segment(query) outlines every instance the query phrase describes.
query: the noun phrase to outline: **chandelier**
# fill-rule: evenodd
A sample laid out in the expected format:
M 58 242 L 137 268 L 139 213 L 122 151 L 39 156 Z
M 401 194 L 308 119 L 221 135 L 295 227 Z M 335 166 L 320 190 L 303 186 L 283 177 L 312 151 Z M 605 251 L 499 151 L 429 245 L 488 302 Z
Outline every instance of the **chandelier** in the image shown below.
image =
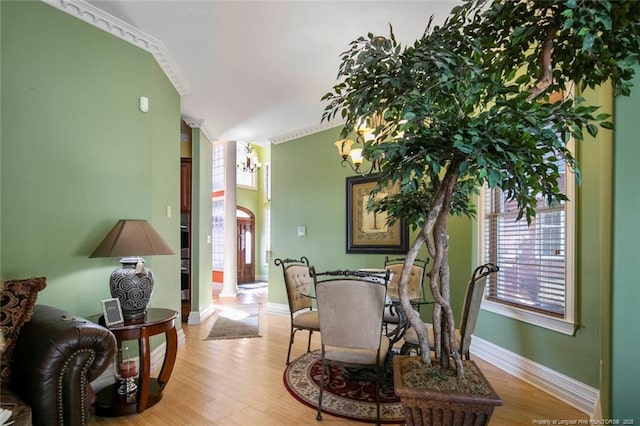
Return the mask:
M 351 139 L 342 139 L 338 140 L 334 143 L 342 159 L 341 164 L 344 168 L 348 166 L 356 173 L 360 175 L 369 175 L 379 171 L 379 162 L 377 159 L 371 160 L 363 156 L 363 149 L 366 143 L 375 143 L 376 137 L 376 131 L 383 123 L 382 114 L 375 113 L 368 117 L 360 120 L 355 130 L 356 134 L 355 141 Z M 362 167 L 366 159 L 368 163 L 367 167 Z
M 258 161 L 258 157 L 255 150 L 252 146 L 247 144 L 245 147 L 245 151 L 243 156 L 241 156 L 240 160 L 237 165 L 243 172 L 247 173 L 254 173 L 260 168 L 262 164 Z

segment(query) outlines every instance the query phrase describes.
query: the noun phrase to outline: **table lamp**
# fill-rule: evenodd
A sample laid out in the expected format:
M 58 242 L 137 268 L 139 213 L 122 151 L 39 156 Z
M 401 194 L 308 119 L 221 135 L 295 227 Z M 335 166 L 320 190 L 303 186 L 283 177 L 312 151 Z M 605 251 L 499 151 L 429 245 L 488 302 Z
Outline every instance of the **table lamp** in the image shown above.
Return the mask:
M 119 220 L 89 257 L 93 258 L 104 257 L 120 257 L 121 267 L 113 271 L 110 277 L 110 288 L 111 296 L 119 299 L 124 319 L 132 320 L 143 319 L 153 291 L 154 280 L 152 272 L 144 266 L 144 256 L 161 255 L 170 255 L 174 253 L 167 243 L 152 227 L 146 220 L 128 219 Z

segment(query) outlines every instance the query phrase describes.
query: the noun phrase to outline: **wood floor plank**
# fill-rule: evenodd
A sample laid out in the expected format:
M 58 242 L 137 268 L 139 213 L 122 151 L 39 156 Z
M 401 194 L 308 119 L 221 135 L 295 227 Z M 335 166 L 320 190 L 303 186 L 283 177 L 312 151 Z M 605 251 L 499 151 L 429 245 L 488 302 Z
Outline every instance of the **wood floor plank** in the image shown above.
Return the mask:
M 274 425 L 293 426 L 316 425 L 315 410 L 300 403 L 287 392 L 282 381 L 289 336 L 289 317 L 265 313 L 266 293 L 251 291 L 240 301 L 263 302 L 260 319 L 262 337 L 243 339 L 219 340 L 204 340 L 211 327 L 211 318 L 200 325 L 183 325 L 186 343 L 179 348 L 172 376 L 159 403 L 140 414 L 115 418 L 92 417 L 88 425 L 216 426 L 245 426 Z M 495 410 L 491 424 L 496 426 L 531 425 L 534 419 L 550 419 L 589 420 L 587 415 L 540 390 L 471 355 L 476 361 L 505 403 Z M 298 332 L 292 351 L 292 360 L 306 352 L 307 334 Z M 323 414 L 322 426 L 341 426 L 361 423 Z M 319 348 L 319 333 L 314 333 L 312 348 Z M 238 301 L 228 300 L 218 303 L 234 303 Z

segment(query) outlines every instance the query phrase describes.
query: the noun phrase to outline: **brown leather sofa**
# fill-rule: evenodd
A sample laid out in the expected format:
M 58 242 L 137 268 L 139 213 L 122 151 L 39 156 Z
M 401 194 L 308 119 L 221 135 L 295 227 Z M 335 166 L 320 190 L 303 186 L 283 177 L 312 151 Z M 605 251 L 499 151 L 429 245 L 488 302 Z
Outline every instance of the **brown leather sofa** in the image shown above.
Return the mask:
M 33 425 L 86 425 L 91 415 L 95 396 L 90 384 L 112 363 L 116 347 L 116 339 L 108 329 L 54 307 L 42 305 L 35 305 L 31 319 L 22 326 L 11 357 L 11 377 L 9 389 L 2 389 L 3 394 L 10 390 L 30 408 Z

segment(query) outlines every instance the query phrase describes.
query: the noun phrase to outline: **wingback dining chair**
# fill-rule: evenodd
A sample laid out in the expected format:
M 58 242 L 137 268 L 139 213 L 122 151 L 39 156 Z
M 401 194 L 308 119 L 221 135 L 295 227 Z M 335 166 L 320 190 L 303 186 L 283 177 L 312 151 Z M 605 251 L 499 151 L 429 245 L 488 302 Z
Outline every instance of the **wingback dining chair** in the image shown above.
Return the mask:
M 468 360 L 470 359 L 470 347 L 484 293 L 487 277 L 492 273 L 499 272 L 499 267 L 491 263 L 486 263 L 475 268 L 466 289 L 459 325 L 455 332 L 459 347 L 459 353 Z M 406 354 L 413 349 L 419 350 L 419 343 L 417 334 L 414 328 L 409 328 L 403 337 L 404 341 L 401 350 L 401 354 Z M 434 338 L 433 325 L 430 323 L 424 323 L 427 328 L 430 348 L 434 350 Z
M 290 337 L 286 363 L 289 366 L 292 345 L 297 331 L 301 330 L 309 332 L 308 341 L 307 352 L 310 352 L 310 348 L 311 338 L 314 331 L 320 331 L 318 313 L 313 307 L 312 298 L 308 296 L 312 293 L 312 280 L 309 273 L 310 268 L 308 259 L 304 256 L 299 259 L 274 259 L 275 266 L 281 266 L 282 268 L 287 295 L 290 314 Z
M 424 260 L 416 259 L 413 263 L 411 267 L 408 285 L 407 287 L 410 301 L 415 310 L 419 311 L 421 305 L 431 303 L 427 301 L 424 289 L 424 280 L 429 259 Z M 402 271 L 404 267 L 404 258 L 397 258 L 391 259 L 385 255 L 384 264 L 384 268 L 390 271 L 390 277 L 387 292 L 388 297 L 392 300 L 399 301 L 399 282 Z M 398 324 L 400 319 L 399 314 L 396 310 L 398 308 L 397 304 L 388 304 L 385 309 L 384 318 L 384 327 L 388 334 L 388 324 Z
M 321 359 L 323 376 L 321 381 L 316 420 L 321 421 L 322 400 L 325 387 L 325 371 L 327 372 L 329 385 L 331 381 L 331 364 L 349 368 L 372 368 L 376 370 L 376 404 L 377 424 L 380 424 L 380 389 L 390 345 L 389 340 L 382 332 L 382 321 L 389 276 L 388 271 L 382 273 L 355 271 L 333 271 L 318 273 L 311 266 L 310 273 L 314 281 L 320 322 L 321 342 Z
M 425 297 L 424 284 L 424 280 L 426 272 L 426 266 L 428 263 L 429 259 L 424 260 L 416 259 L 413 263 L 411 268 L 408 286 L 408 291 L 411 302 L 415 305 L 428 303 Z M 384 264 L 384 268 L 391 272 L 388 288 L 388 296 L 393 299 L 399 299 L 399 281 L 404 265 L 405 258 L 397 258 L 391 259 L 385 255 Z

